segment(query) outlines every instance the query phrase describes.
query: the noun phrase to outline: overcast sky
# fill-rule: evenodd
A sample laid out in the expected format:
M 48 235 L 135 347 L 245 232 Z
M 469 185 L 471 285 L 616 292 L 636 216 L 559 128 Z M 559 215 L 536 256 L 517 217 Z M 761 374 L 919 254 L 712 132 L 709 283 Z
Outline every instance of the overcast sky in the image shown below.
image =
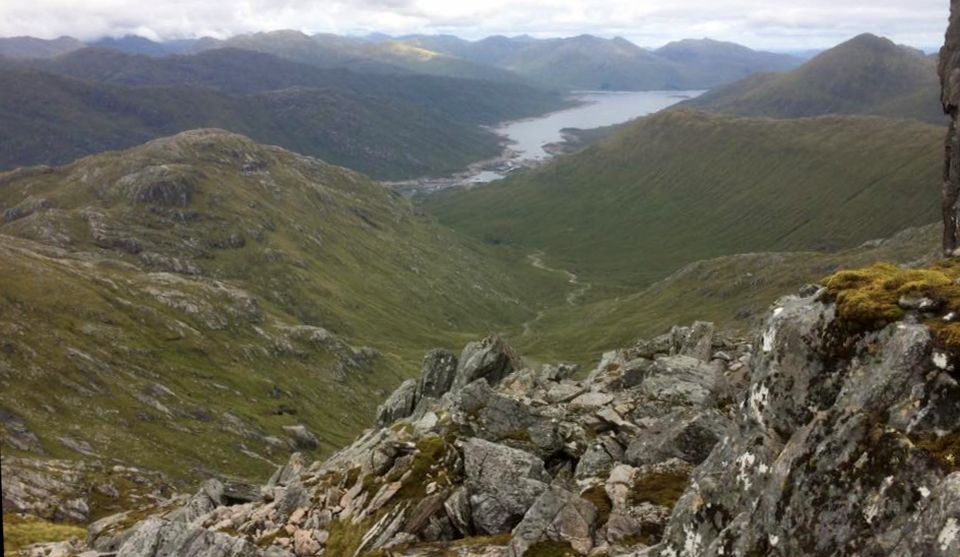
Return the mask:
M 50 39 L 65 34 L 86 40 L 108 35 L 138 34 L 155 39 L 213 36 L 220 38 L 239 33 L 279 29 L 297 29 L 308 33 L 325 32 L 360 34 L 376 31 L 392 34 L 421 33 L 451 33 L 471 40 L 494 34 L 531 34 L 539 37 L 562 36 L 590 33 L 608 37 L 623 36 L 643 46 L 658 46 L 675 39 L 708 37 L 738 42 L 752 47 L 782 50 L 828 47 L 857 34 L 870 31 L 916 47 L 935 47 L 941 43 L 949 12 L 949 0 L 692 0 L 0 0 L 0 36 L 32 35 Z

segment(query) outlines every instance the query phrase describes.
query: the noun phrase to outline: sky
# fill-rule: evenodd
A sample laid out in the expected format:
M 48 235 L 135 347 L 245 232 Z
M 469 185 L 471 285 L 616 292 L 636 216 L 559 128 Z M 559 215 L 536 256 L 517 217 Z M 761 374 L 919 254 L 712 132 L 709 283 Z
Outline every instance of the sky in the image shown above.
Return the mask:
M 941 45 L 949 11 L 949 0 L 664 0 L 0 0 L 0 37 L 28 35 L 49 39 L 64 35 L 90 40 L 105 36 L 141 35 L 155 40 L 209 36 L 221 38 L 237 34 L 280 29 L 296 29 L 310 34 L 320 32 L 357 35 L 375 32 L 397 35 L 417 33 L 447 33 L 473 40 L 496 34 L 529 34 L 539 37 L 569 36 L 587 33 L 608 37 L 622 36 L 642 46 L 659 46 L 675 39 L 708 37 L 770 50 L 798 50 L 826 48 L 866 31 L 892 38 L 897 42 L 927 49 Z

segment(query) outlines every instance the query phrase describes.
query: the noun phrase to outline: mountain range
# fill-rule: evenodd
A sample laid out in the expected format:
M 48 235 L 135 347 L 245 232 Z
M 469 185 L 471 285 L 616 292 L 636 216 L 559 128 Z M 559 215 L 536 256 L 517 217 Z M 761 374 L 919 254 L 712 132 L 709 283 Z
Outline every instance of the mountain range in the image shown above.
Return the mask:
M 322 68 L 347 68 L 366 73 L 432 75 L 529 84 L 547 88 L 639 90 L 658 89 L 703 89 L 734 81 L 756 72 L 783 71 L 800 65 L 800 59 L 787 55 L 755 51 L 739 45 L 705 39 L 680 41 L 650 52 L 622 38 L 609 39 L 588 35 L 557 39 L 494 36 L 478 41 L 469 41 L 446 35 L 364 38 L 327 34 L 307 35 L 298 31 L 283 30 L 236 36 L 222 40 L 206 38 L 189 41 L 156 42 L 134 36 L 92 42 L 89 46 L 158 57 L 224 48 L 235 48 L 272 54 L 290 60 Z M 0 56 L 19 58 L 48 58 L 82 48 L 85 44 L 64 39 L 52 45 L 36 39 L 19 37 L 0 40 Z
M 360 170 L 379 178 L 397 179 L 451 173 L 476 160 L 497 156 L 501 150 L 499 138 L 478 126 L 537 114 L 571 105 L 564 97 L 522 85 L 426 76 L 373 76 L 344 70 L 324 70 L 259 53 L 233 49 L 221 49 L 190 56 L 176 56 L 158 59 L 98 49 L 84 49 L 49 60 L 0 62 L 0 74 L 8 85 L 1 92 L 0 168 L 39 164 L 59 164 L 99 151 L 129 147 L 157 137 L 200 127 L 221 127 Z M 251 71 L 259 77 L 251 81 Z

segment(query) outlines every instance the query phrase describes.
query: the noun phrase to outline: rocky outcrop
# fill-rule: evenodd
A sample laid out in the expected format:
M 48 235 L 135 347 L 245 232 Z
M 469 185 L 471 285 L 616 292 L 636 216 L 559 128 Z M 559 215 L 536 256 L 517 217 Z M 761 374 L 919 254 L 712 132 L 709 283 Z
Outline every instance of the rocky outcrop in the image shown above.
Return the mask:
M 944 111 L 950 118 L 950 125 L 945 144 L 946 159 L 944 169 L 942 204 L 944 225 L 943 250 L 947 255 L 954 255 L 958 247 L 958 240 L 960 236 L 960 133 L 958 133 L 958 109 L 960 109 L 960 8 L 956 2 L 951 2 L 950 24 L 946 34 L 945 43 L 940 52 L 939 63 L 939 73 L 942 87 L 941 100 Z
M 458 364 L 451 352 L 433 351 L 425 358 L 421 378 L 404 383 L 383 407 L 379 425 L 330 458 L 310 465 L 297 453 L 257 492 L 208 481 L 195 496 L 174 498 L 137 513 L 105 518 L 91 527 L 89 547 L 121 556 L 270 556 L 345 555 L 520 557 L 527 555 L 627 555 L 651 557 L 704 557 L 766 555 L 956 556 L 960 548 L 960 388 L 954 358 L 921 320 L 930 317 L 929 304 L 901 304 L 904 318 L 879 330 L 850 328 L 827 289 L 804 289 L 802 295 L 780 299 L 751 343 L 720 338 L 708 323 L 673 329 L 669 334 L 606 354 L 586 380 L 575 380 L 570 366 L 525 367 L 500 338 L 469 345 Z M 460 387 L 461 373 L 477 378 Z
M 960 384 L 947 356 L 936 346 L 927 327 L 917 322 L 921 310 L 877 332 L 853 332 L 838 318 L 836 307 L 820 294 L 805 298 L 791 297 L 779 301 L 758 337 L 760 349 L 749 365 L 749 386 L 739 405 L 735 428 L 726 434 L 692 476 L 692 481 L 674 509 L 662 545 L 652 554 L 664 557 L 690 557 L 732 555 L 801 555 L 952 556 L 960 554 L 960 459 Z
M 381 550 L 397 556 L 434 554 L 513 557 L 560 548 L 573 554 L 635 551 L 657 541 L 694 465 L 700 463 L 731 422 L 734 407 L 712 392 L 751 353 L 751 345 L 715 339 L 711 325 L 699 324 L 691 328 L 674 330 L 667 343 L 646 343 L 607 354 L 587 380 L 573 379 L 576 367 L 564 364 L 527 368 L 502 339 L 494 336 L 467 346 L 459 359 L 450 352 L 434 350 L 425 357 L 420 378 L 403 383 L 381 407 L 376 427 L 327 460 L 307 466 L 301 454 L 294 455 L 254 497 L 228 496 L 228 487 L 211 480 L 193 497 L 173 499 L 137 514 L 147 519 L 134 523 L 129 514 L 102 520 L 91 530 L 90 547 L 124 556 L 319 555 L 356 557 Z

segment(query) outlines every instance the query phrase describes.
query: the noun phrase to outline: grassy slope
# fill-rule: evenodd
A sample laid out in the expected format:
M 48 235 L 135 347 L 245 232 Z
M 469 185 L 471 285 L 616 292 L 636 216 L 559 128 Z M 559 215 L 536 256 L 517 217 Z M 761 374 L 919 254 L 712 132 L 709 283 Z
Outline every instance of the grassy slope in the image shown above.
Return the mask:
M 939 157 L 942 129 L 920 123 L 872 118 L 830 117 L 795 120 L 745 119 L 679 109 L 642 119 L 603 143 L 493 185 L 475 189 L 443 192 L 423 199 L 424 206 L 446 224 L 485 241 L 510 245 L 523 250 L 545 250 L 549 266 L 571 270 L 593 284 L 594 300 L 603 294 L 634 291 L 666 276 L 692 261 L 745 251 L 839 249 L 935 220 L 938 213 Z
M 763 317 L 770 305 L 779 297 L 795 291 L 803 284 L 817 282 L 839 269 L 860 267 L 877 262 L 910 263 L 929 260 L 937 254 L 940 230 L 938 225 L 907 229 L 888 240 L 834 253 L 794 252 L 741 254 L 694 262 L 664 279 L 638 292 L 582 305 L 569 305 L 552 308 L 530 325 L 528 333 L 516 335 L 511 341 L 522 351 L 547 361 L 566 360 L 591 365 L 599 352 L 630 345 L 636 338 L 648 338 L 666 332 L 675 324 L 685 324 L 697 320 L 712 320 L 728 333 L 745 333 Z
M 5 87 L 0 88 L 0 168 L 39 164 L 57 164 L 100 151 L 129 147 L 157 137 L 199 127 L 219 127 L 246 134 L 261 142 L 276 144 L 367 172 L 378 178 L 405 178 L 428 174 L 444 174 L 458 169 L 473 161 L 499 154 L 499 138 L 475 126 L 401 100 L 323 89 L 297 89 L 236 98 L 208 89 L 181 87 L 130 88 L 77 80 L 29 70 L 10 69 L 0 72 Z
M 561 287 L 552 275 L 527 268 L 511 269 L 507 261 L 417 215 L 407 203 L 358 174 L 220 132 L 191 132 L 126 152 L 91 157 L 52 171 L 33 169 L 0 175 L 0 284 L 4 284 L 0 298 L 0 408 L 24 419 L 51 456 L 77 457 L 55 440 L 63 434 L 88 443 L 103 457 L 193 478 L 210 470 L 261 478 L 283 454 L 272 448 L 266 436 L 285 438 L 281 426 L 303 423 L 319 435 L 323 451 L 341 446 L 366 425 L 385 390 L 417 372 L 419 357 L 432 346 L 458 347 L 468 340 L 532 317 Z M 201 276 L 176 275 L 171 257 L 203 270 Z M 352 347 L 370 345 L 381 355 L 369 360 Z M 336 336 L 315 337 L 301 325 L 322 327 Z M 184 191 L 193 191 L 188 205 L 158 201 L 180 199 Z
M 794 71 L 783 74 L 752 76 L 740 82 L 712 91 L 684 105 L 741 115 L 790 118 L 830 114 L 869 114 L 911 118 L 942 124 L 944 118 L 938 104 L 939 88 L 935 61 L 881 38 L 870 35 L 862 35 L 823 53 Z

